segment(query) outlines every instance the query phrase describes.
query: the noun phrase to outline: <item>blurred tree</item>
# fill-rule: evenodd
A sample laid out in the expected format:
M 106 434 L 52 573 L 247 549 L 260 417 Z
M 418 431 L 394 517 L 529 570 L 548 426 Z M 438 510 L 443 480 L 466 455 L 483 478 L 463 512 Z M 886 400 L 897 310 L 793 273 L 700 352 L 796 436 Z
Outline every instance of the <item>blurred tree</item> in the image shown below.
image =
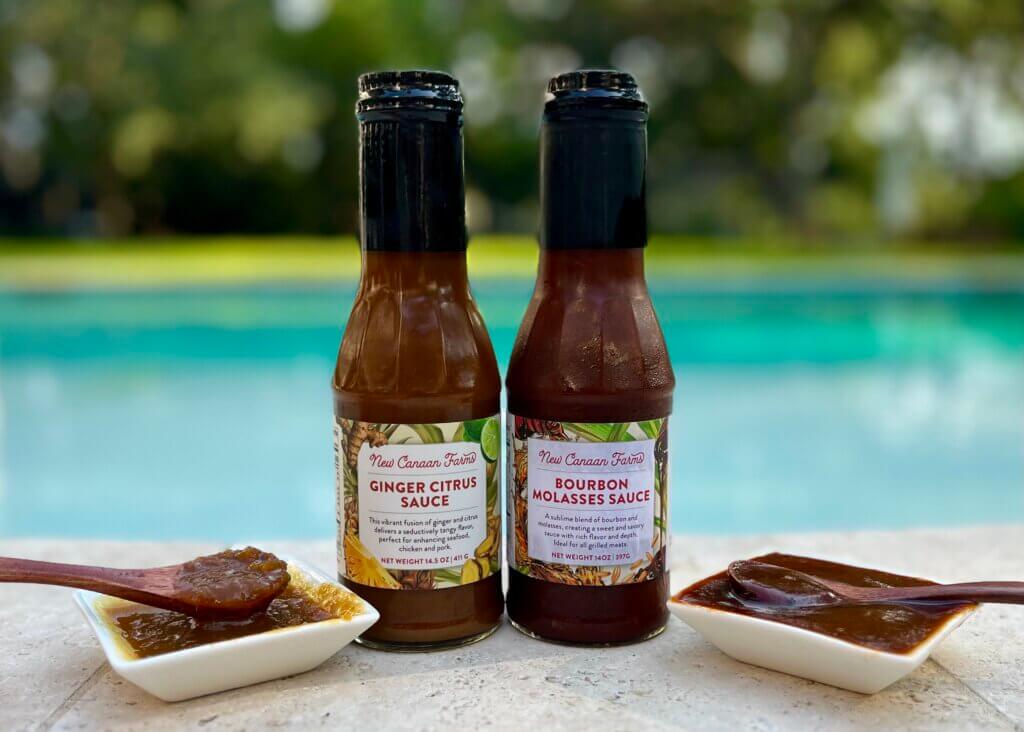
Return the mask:
M 467 166 L 471 225 L 478 230 L 533 231 L 536 213 L 536 134 L 546 80 L 555 73 L 581 66 L 618 66 L 636 74 L 651 102 L 651 212 L 655 230 L 764 236 L 795 234 L 853 240 L 882 236 L 1022 238 L 1024 232 L 1024 8 L 1018 0 L 893 0 L 870 2 L 747 0 L 732 3 L 662 0 L 423 0 L 44 0 L 0 0 L 0 232 L 80 235 L 170 232 L 332 232 L 353 230 L 356 174 L 355 78 L 361 71 L 386 67 L 435 67 L 455 72 L 467 96 Z

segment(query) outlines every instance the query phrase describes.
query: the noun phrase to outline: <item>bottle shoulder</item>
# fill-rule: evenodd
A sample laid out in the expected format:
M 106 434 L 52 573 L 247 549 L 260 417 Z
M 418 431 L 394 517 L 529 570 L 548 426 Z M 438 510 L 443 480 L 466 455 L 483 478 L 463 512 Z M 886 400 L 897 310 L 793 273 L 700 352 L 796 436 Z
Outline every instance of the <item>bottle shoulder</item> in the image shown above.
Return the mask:
M 444 421 L 468 418 L 465 414 L 482 410 L 492 414 L 498 411 L 501 385 L 494 351 L 478 308 L 468 292 L 416 290 L 380 287 L 366 290 L 360 289 L 345 327 L 337 359 L 333 382 L 337 405 L 348 405 L 347 411 L 372 412 L 376 405 L 393 416 L 397 412 L 409 411 L 410 417 L 398 421 Z
M 664 336 L 646 288 L 641 287 L 630 290 L 610 292 L 537 292 L 531 300 L 516 340 L 506 379 L 510 411 L 529 409 L 531 416 L 559 419 L 551 413 L 571 412 L 577 419 L 581 409 L 589 421 L 618 421 L 639 413 L 644 418 L 663 416 L 670 411 L 675 379 Z

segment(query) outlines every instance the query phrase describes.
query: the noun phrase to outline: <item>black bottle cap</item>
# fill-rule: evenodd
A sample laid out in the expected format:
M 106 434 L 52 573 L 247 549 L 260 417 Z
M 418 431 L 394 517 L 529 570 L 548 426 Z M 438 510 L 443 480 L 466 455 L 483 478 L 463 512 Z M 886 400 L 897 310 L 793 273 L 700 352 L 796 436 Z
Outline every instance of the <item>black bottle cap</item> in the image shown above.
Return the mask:
M 446 72 L 427 70 L 387 70 L 362 74 L 358 80 L 359 97 L 356 108 L 357 114 L 381 110 L 432 110 L 458 112 L 462 111 L 463 103 L 458 81 Z
M 365 251 L 429 252 L 465 251 L 467 239 L 465 220 L 462 121 L 462 99 L 457 80 L 443 71 L 377 71 L 362 75 L 358 80 L 359 96 L 356 108 L 360 131 L 360 240 Z
M 540 245 L 546 249 L 620 249 L 645 247 L 647 240 L 646 200 L 647 105 L 634 78 L 628 73 L 611 70 L 582 70 L 558 75 L 550 81 L 541 130 L 541 209 Z
M 548 95 L 545 111 L 550 112 L 562 109 L 621 109 L 647 111 L 647 105 L 633 76 L 625 72 L 615 70 L 589 69 L 563 73 L 551 79 L 547 87 Z

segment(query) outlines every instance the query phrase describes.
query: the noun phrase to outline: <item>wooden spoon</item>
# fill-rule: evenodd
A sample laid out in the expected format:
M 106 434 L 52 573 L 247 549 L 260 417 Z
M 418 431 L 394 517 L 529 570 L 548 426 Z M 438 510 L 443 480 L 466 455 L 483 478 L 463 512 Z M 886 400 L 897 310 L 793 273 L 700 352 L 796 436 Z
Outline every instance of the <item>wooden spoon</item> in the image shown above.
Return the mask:
M 1005 581 L 940 584 L 890 588 L 860 587 L 753 560 L 742 560 L 729 565 L 728 573 L 734 586 L 757 603 L 784 608 L 795 608 L 890 602 L 913 603 L 995 603 L 1024 604 L 1024 582 Z
M 182 564 L 146 569 L 122 569 L 66 564 L 0 557 L 0 582 L 12 582 L 57 585 L 88 590 L 204 619 L 241 619 L 264 610 L 290 581 L 286 563 L 273 555 L 251 547 L 240 550 L 230 550 L 202 557 Z

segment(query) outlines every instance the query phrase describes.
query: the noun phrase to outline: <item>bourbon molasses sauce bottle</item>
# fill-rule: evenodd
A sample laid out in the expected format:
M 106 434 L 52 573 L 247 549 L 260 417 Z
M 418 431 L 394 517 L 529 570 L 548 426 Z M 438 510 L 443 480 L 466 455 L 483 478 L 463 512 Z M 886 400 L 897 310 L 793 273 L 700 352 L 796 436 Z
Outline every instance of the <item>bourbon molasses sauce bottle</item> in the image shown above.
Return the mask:
M 645 181 L 647 107 L 631 75 L 610 71 L 579 71 L 558 76 L 550 82 L 541 131 L 541 254 L 535 290 L 517 337 L 507 375 L 508 403 L 507 457 L 509 560 L 508 614 L 515 627 L 530 635 L 557 641 L 598 645 L 639 641 L 660 633 L 666 624 L 669 581 L 666 565 L 668 513 L 667 433 L 674 379 L 664 339 L 645 284 L 643 253 L 646 241 Z
M 343 582 L 380 611 L 381 620 L 359 639 L 368 646 L 400 650 L 426 650 L 470 643 L 494 632 L 503 611 L 500 569 L 500 517 L 498 484 L 500 379 L 493 350 L 467 280 L 462 131 L 462 100 L 456 79 L 440 72 L 390 71 L 363 75 L 359 80 L 361 279 L 339 351 L 334 382 L 339 574 Z

